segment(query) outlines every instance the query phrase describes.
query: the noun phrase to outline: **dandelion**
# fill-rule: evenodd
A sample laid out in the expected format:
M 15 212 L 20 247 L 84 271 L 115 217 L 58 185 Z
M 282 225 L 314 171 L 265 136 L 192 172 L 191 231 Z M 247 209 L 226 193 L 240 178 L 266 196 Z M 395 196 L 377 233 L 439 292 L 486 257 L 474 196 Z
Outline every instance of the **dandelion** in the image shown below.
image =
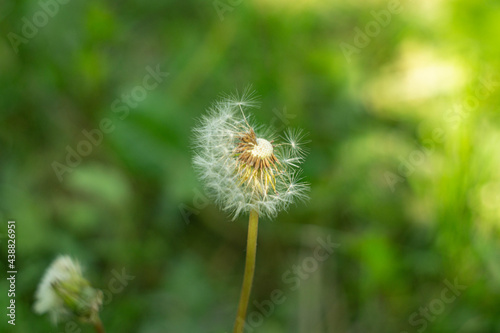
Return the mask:
M 300 130 L 289 129 L 281 136 L 276 135 L 272 129 L 254 124 L 252 117 L 246 110 L 259 105 L 248 88 L 241 97 L 234 95 L 225 97 L 213 104 L 206 115 L 201 118 L 199 126 L 194 129 L 194 152 L 193 164 L 208 193 L 219 207 L 236 219 L 239 215 L 249 213 L 249 220 L 245 274 L 234 332 L 242 332 L 253 278 L 259 215 L 272 218 L 295 202 L 307 200 L 308 185 L 301 181 L 301 172 L 300 167 L 308 150 L 304 146 L 304 133 Z
M 270 129 L 265 129 L 261 126 L 251 125 L 251 117 L 243 112 L 245 108 L 256 106 L 256 102 L 247 91 L 242 97 L 230 96 L 216 102 L 209 110 L 207 115 L 201 118 L 200 124 L 195 130 L 195 155 L 193 161 L 195 167 L 206 188 L 207 192 L 222 209 L 230 213 L 234 219 L 241 214 L 254 211 L 263 216 L 274 218 L 280 211 L 285 210 L 293 203 L 307 198 L 308 186 L 300 181 L 300 166 L 307 151 L 303 145 L 304 133 L 300 130 L 287 130 L 281 137 L 277 137 Z
M 46 271 L 38 287 L 35 295 L 36 301 L 34 305 L 34 311 L 39 314 L 49 313 L 54 324 L 73 316 L 82 321 L 90 323 L 94 325 L 97 332 L 104 332 L 101 322 L 98 315 L 102 302 L 102 292 L 93 288 L 87 280 L 83 277 L 81 268 L 78 262 L 73 260 L 68 256 L 61 256 L 55 259 Z

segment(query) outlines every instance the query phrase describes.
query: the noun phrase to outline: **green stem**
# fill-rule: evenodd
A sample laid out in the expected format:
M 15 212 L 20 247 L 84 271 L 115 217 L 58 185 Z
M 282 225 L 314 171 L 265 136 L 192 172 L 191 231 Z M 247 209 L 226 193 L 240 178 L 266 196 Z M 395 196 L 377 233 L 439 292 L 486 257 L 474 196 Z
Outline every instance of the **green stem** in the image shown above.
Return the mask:
M 250 213 L 248 229 L 247 244 L 246 258 L 244 276 L 240 297 L 239 305 L 233 333 L 242 333 L 244 328 L 246 315 L 255 269 L 255 268 L 258 228 L 258 213 L 253 210 Z

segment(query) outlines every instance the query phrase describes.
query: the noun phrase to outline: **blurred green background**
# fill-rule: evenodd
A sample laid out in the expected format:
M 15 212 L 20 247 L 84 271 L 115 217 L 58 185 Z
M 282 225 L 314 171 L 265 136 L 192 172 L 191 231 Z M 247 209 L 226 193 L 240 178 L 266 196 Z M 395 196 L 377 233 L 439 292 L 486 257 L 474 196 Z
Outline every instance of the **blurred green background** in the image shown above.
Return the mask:
M 302 128 L 309 133 L 310 153 L 304 165 L 304 176 L 311 185 L 310 202 L 293 207 L 272 221 L 261 220 L 256 272 L 247 332 L 281 333 L 350 332 L 500 332 L 500 249 L 499 238 L 500 204 L 499 103 L 500 2 L 471 0 L 373 1 L 268 0 L 242 1 L 9 1 L 0 4 L 0 139 L 1 275 L 6 271 L 6 220 L 17 220 L 17 326 L 11 327 L 2 311 L 1 332 L 92 332 L 91 328 L 81 324 L 81 331 L 52 326 L 48 317 L 33 314 L 34 293 L 46 267 L 59 254 L 69 254 L 80 260 L 90 281 L 108 294 L 101 316 L 108 332 L 231 332 L 243 274 L 247 219 L 233 221 L 200 195 L 202 189 L 191 166 L 191 130 L 210 103 L 220 95 L 253 84 L 263 106 L 254 113 L 259 123 Z M 307 266 L 319 242 L 329 238 L 339 246 L 325 261 Z M 110 281 L 122 270 L 134 277 L 117 293 L 110 292 Z M 101 128 L 103 120 L 108 131 L 97 144 L 85 144 L 85 132 Z M 1 309 L 7 307 L 7 280 L 0 279 Z M 283 291 L 282 304 L 268 305 L 273 289 Z M 67 155 L 72 148 L 88 155 L 70 160 L 75 166 L 68 168 Z M 156 87 L 146 76 L 158 67 L 163 73 Z M 53 165 L 67 166 L 59 179 Z M 294 266 L 306 267 L 311 273 L 294 273 Z

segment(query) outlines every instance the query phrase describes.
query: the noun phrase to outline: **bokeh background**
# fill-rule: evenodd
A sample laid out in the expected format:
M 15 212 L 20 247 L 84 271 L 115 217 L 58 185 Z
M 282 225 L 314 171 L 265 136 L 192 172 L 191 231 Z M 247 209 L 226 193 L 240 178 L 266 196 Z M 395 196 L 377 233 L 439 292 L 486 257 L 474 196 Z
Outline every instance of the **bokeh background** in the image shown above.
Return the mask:
M 263 305 L 275 289 L 283 292 L 284 301 L 267 312 L 252 304 L 248 332 L 280 333 L 363 332 L 500 332 L 500 248 L 499 239 L 500 205 L 499 103 L 500 3 L 493 1 L 455 0 L 387 1 L 251 0 L 233 1 L 40 1 L 7 1 L 0 4 L 0 151 L 1 276 L 6 272 L 6 220 L 17 220 L 17 326 L 7 325 L 4 313 L 0 322 L 1 332 L 93 332 L 83 324 L 77 329 L 51 325 L 48 317 L 32 313 L 35 289 L 45 269 L 58 254 L 69 254 L 81 261 L 91 282 L 109 294 L 101 315 L 108 332 L 231 332 L 243 274 L 247 219 L 232 221 L 205 198 L 191 166 L 191 130 L 197 119 L 218 96 L 252 85 L 260 97 L 261 108 L 254 111 L 256 120 L 282 129 L 287 126 L 304 128 L 311 140 L 303 174 L 311 185 L 310 202 L 293 207 L 272 221 L 261 219 L 256 274 L 251 300 Z M 84 132 L 98 129 L 104 119 L 112 129 L 59 179 L 53 163 L 66 164 L 68 149 L 86 149 Z M 292 269 L 305 263 L 323 238 L 337 243 L 334 253 L 301 278 Z M 142 90 L 144 78 L 155 68 L 168 73 L 154 89 Z M 122 270 L 133 277 L 119 292 L 110 293 L 109 282 Z M 1 309 L 7 307 L 7 281 L 0 279 Z

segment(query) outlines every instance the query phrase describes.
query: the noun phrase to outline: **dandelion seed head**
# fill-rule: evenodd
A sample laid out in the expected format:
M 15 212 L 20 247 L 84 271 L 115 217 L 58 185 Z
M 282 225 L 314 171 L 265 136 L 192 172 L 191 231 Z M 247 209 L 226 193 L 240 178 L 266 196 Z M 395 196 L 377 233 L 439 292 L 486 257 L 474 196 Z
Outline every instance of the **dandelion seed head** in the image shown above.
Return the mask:
M 261 215 L 271 218 L 276 216 L 279 212 L 288 208 L 290 204 L 307 199 L 308 185 L 301 182 L 298 176 L 306 151 L 302 142 L 304 135 L 301 130 L 287 130 L 281 138 L 269 129 L 256 124 L 247 109 L 258 106 L 254 93 L 247 89 L 241 96 L 229 95 L 214 103 L 206 115 L 201 117 L 199 124 L 194 130 L 194 151 L 193 164 L 208 193 L 221 208 L 231 214 L 234 220 L 238 215 L 255 210 Z

